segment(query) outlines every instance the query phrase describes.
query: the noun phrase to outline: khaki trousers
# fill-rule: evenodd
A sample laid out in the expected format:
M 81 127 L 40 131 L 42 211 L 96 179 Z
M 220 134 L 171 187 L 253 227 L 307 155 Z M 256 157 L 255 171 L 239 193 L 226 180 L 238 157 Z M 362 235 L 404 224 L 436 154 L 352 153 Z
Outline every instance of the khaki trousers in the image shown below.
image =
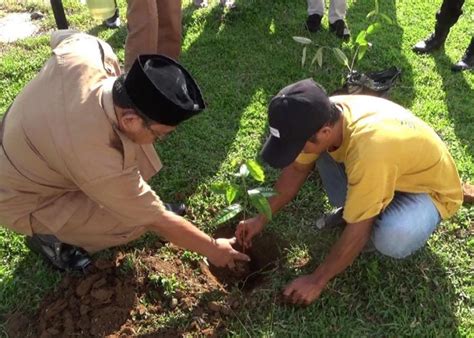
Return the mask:
M 181 36 L 182 32 L 181 17 L 181 0 L 128 0 L 127 21 L 127 25 L 128 33 L 125 45 L 125 71 L 129 70 L 139 54 L 163 54 L 174 59 L 178 59 L 181 51 Z
M 144 226 L 129 226 L 120 222 L 104 209 L 91 200 L 85 195 L 79 192 L 83 197 L 76 201 L 77 210 L 62 228 L 56 231 L 49 228 L 47 224 L 42 223 L 32 215 L 30 217 L 31 227 L 34 234 L 48 234 L 56 236 L 61 242 L 80 247 L 90 253 L 94 253 L 109 248 L 125 244 L 137 239 L 147 232 L 150 227 Z

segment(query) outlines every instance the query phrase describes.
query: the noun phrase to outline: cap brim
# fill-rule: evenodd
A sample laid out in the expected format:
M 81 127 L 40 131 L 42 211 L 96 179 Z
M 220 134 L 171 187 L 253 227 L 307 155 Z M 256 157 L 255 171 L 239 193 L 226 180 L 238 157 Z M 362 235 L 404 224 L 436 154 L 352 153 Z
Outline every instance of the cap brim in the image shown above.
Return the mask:
M 298 154 L 302 151 L 306 142 L 305 140 L 289 142 L 284 142 L 279 138 L 270 135 L 267 139 L 265 143 L 261 152 L 262 159 L 271 166 L 275 168 L 283 168 L 287 166 L 293 162 L 297 158 Z

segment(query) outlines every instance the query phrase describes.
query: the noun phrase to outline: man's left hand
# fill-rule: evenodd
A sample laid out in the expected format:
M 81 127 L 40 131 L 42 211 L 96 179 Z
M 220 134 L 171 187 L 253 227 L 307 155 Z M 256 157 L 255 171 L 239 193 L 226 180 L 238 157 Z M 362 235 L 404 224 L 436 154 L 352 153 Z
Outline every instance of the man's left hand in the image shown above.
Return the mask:
M 305 275 L 295 279 L 285 287 L 283 294 L 286 300 L 294 304 L 301 305 L 308 305 L 317 299 L 318 299 L 325 285 L 318 283 L 313 275 Z

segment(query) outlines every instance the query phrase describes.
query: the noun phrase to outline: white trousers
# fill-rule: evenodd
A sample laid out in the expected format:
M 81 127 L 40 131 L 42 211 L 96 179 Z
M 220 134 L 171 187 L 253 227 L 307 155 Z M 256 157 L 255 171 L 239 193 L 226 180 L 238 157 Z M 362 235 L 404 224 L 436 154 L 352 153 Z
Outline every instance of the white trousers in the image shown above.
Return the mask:
M 338 20 L 344 19 L 346 14 L 347 4 L 346 0 L 330 0 L 329 17 L 329 23 L 333 23 Z M 324 0 L 307 0 L 307 6 L 308 4 L 307 12 L 308 10 L 308 15 L 317 14 L 324 17 L 325 5 Z

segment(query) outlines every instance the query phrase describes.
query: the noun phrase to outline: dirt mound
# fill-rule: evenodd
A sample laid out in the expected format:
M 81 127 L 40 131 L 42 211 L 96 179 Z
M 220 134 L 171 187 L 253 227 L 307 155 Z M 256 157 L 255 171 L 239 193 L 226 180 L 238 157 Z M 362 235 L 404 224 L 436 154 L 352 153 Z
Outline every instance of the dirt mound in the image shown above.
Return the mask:
M 65 275 L 58 287 L 43 300 L 38 313 L 34 316 L 26 316 L 20 313 L 14 313 L 6 318 L 6 330 L 10 337 L 63 337 L 67 336 L 90 337 L 110 337 L 129 336 L 152 337 L 162 336 L 177 337 L 189 335 L 208 336 L 223 335 L 226 331 L 226 318 L 235 314 L 241 306 L 247 307 L 249 299 L 234 286 L 247 290 L 257 286 L 264 280 L 265 272 L 277 268 L 285 244 L 273 234 L 267 233 L 255 240 L 253 248 L 247 253 L 253 258 L 249 265 L 243 266 L 237 272 L 208 266 L 201 257 L 168 244 L 164 245 L 158 242 L 157 248 L 149 248 L 126 253 L 119 251 L 112 252 L 111 258 L 95 260 L 93 269 L 86 275 Z M 232 237 L 233 228 L 222 228 L 215 234 L 221 237 Z

